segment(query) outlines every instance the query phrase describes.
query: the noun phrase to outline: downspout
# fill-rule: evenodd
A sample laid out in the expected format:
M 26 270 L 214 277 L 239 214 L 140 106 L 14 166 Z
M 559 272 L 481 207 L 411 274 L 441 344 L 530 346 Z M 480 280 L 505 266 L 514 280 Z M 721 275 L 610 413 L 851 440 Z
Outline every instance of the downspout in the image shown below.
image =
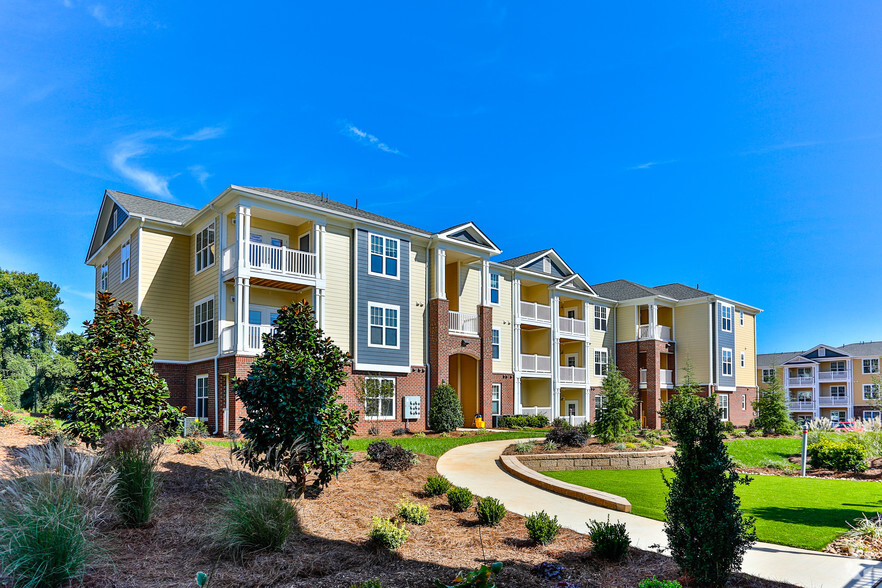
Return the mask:
M 222 229 L 221 222 L 223 218 L 219 211 L 215 208 L 213 204 L 209 203 L 209 208 L 213 210 L 217 215 L 216 219 L 215 242 L 215 261 L 217 266 L 218 276 L 218 302 L 224 302 L 223 307 L 225 310 L 225 294 L 223 286 L 223 259 L 222 261 L 223 249 L 218 246 L 223 244 L 221 239 Z M 220 429 L 218 404 L 219 396 L 218 369 L 218 361 L 221 351 L 221 332 L 220 328 L 221 310 L 220 312 L 221 304 L 217 304 L 218 320 L 216 321 L 218 334 L 216 344 L 218 345 L 217 352 L 214 358 L 214 411 L 215 429 L 211 435 L 216 435 Z M 223 230 L 223 235 L 225 238 L 225 230 Z
M 431 240 L 426 245 L 427 251 L 427 269 L 425 284 L 425 294 L 424 317 L 423 323 L 424 329 L 424 363 L 426 367 L 426 403 L 424 420 L 426 429 L 428 429 L 431 400 L 431 368 L 429 354 L 429 349 L 430 339 L 428 323 L 428 303 L 430 299 L 430 294 L 431 271 L 437 262 L 430 263 Z
M 711 394 L 716 382 L 715 347 L 716 347 L 714 331 L 715 318 L 714 313 L 716 305 L 714 301 L 709 301 L 709 329 L 708 333 L 709 337 L 709 375 L 708 396 Z

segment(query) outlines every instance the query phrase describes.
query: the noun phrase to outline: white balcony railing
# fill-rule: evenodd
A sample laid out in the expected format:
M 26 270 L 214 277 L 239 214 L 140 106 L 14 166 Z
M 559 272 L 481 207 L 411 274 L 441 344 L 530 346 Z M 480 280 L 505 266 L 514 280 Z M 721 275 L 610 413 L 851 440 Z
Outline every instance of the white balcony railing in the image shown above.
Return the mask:
M 795 401 L 787 401 L 788 410 L 793 411 L 813 411 L 817 405 L 813 401 L 809 400 L 804 400 L 800 401 L 799 400 Z
M 552 412 L 551 407 L 544 407 L 534 406 L 530 407 L 526 406 L 522 406 L 520 414 L 530 416 L 536 415 L 543 414 L 550 419 L 552 418 Z
M 221 329 L 220 339 L 222 352 L 231 352 L 236 350 L 236 331 L 235 327 L 231 325 Z
M 560 379 L 562 383 L 585 384 L 587 381 L 587 368 L 582 367 L 560 366 Z
M 259 354 L 263 352 L 264 348 L 263 343 L 263 336 L 274 332 L 275 327 L 271 325 L 258 325 L 248 324 L 245 328 L 245 344 L 242 351 Z M 221 329 L 221 351 L 226 352 L 237 351 L 237 330 L 234 324 Z
M 672 340 L 672 331 L 671 327 L 660 325 L 638 325 L 638 339 L 647 339 Z
M 660 369 L 660 385 L 673 385 L 673 370 L 665 369 Z
M 565 420 L 572 426 L 578 426 L 588 421 L 588 416 L 572 415 L 564 415 L 561 417 Z
M 521 318 L 550 324 L 551 320 L 551 307 L 549 306 L 532 302 L 520 301 L 519 306 L 519 312 Z
M 479 318 L 477 314 L 454 311 L 449 311 L 449 332 L 455 334 L 476 336 L 479 332 Z
M 587 331 L 586 326 L 586 321 L 565 317 L 559 317 L 559 327 L 561 334 L 568 335 L 574 335 L 580 337 L 584 337 Z
M 544 373 L 551 373 L 551 357 L 532 354 L 521 354 L 521 372 Z
M 788 375 L 785 378 L 785 385 L 789 387 L 802 386 L 810 386 L 814 384 L 814 376 L 798 376 L 792 377 Z
M 819 396 L 818 398 L 820 406 L 844 406 L 850 404 L 846 396 Z
M 248 242 L 247 247 L 248 254 L 246 261 L 250 269 L 274 274 L 285 277 L 317 277 L 317 257 L 315 253 L 301 251 L 282 246 L 277 246 L 261 243 Z M 222 253 L 222 270 L 226 272 L 234 269 L 238 261 L 238 248 L 235 244 L 226 248 Z
M 639 371 L 639 381 L 640 387 L 644 387 L 643 388 L 647 387 L 647 369 L 643 368 L 642 367 Z
M 845 370 L 847 371 L 819 371 L 818 376 L 819 381 L 846 381 L 850 379 L 851 375 L 851 371 Z

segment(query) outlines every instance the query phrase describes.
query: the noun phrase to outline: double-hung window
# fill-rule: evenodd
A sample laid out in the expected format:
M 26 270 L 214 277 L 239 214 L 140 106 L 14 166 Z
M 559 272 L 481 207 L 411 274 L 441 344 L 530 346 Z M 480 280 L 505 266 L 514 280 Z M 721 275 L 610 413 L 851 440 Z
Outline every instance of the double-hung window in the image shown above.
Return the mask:
M 399 349 L 399 307 L 395 306 L 376 303 L 369 303 L 369 336 L 368 345 L 374 347 L 381 347 Z
M 364 381 L 365 395 L 365 413 L 367 417 L 378 419 L 391 419 L 395 418 L 395 409 L 396 381 L 394 378 L 378 377 L 366 377 Z
M 198 302 L 194 308 L 194 346 L 196 346 L 212 342 L 214 335 L 214 297 Z
M 594 306 L 594 330 L 604 332 L 608 331 L 608 308 L 603 306 Z
M 196 377 L 195 415 L 199 419 L 206 420 L 208 415 L 208 396 L 209 380 L 208 375 L 201 375 Z
M 500 291 L 499 284 L 500 274 L 490 272 L 490 304 L 499 304 L 499 299 Z
M 733 306 L 726 304 L 720 303 L 720 327 L 722 331 L 728 332 L 732 331 Z
M 876 384 L 863 384 L 863 400 L 880 400 L 879 386 Z
M 122 282 L 129 278 L 130 274 L 130 241 L 126 241 L 121 247 L 120 262 L 120 281 Z
M 882 412 L 878 411 L 870 410 L 863 410 L 863 420 L 871 420 L 880 418 L 882 416 Z
M 492 328 L 492 359 L 500 359 L 500 329 Z
M 873 359 L 866 359 L 862 360 L 862 374 L 875 374 L 879 373 L 879 361 L 878 357 Z
M 398 278 L 399 257 L 400 245 L 399 240 L 372 234 L 369 236 L 370 242 L 370 251 L 369 274 Z
M 492 415 L 499 415 L 501 410 L 501 383 L 493 383 L 491 387 L 492 391 L 492 396 L 491 405 Z
M 771 382 L 775 374 L 775 368 L 762 368 L 762 382 L 767 383 Z
M 596 423 L 600 418 L 603 411 L 605 397 L 601 393 L 594 396 L 595 406 L 594 419 Z
M 745 354 L 746 353 L 742 352 L 740 354 L 740 367 L 743 368 L 745 367 Z
M 594 370 L 596 376 L 606 376 L 608 372 L 608 351 L 605 349 L 595 349 L 594 354 Z
M 721 420 L 725 421 L 729 421 L 729 398 L 728 394 L 720 394 L 718 397 L 719 401 L 720 415 Z
M 215 260 L 215 225 L 213 222 L 196 234 L 195 247 L 195 273 L 198 273 L 213 265 Z
M 100 291 L 106 291 L 108 287 L 108 264 L 104 263 L 100 268 L 99 278 L 100 284 Z
M 733 352 L 731 349 L 723 348 L 721 354 L 721 358 L 722 376 L 731 376 L 733 373 Z
M 835 386 L 830 386 L 830 394 L 831 398 L 840 400 L 844 400 L 846 396 L 846 387 L 842 385 Z

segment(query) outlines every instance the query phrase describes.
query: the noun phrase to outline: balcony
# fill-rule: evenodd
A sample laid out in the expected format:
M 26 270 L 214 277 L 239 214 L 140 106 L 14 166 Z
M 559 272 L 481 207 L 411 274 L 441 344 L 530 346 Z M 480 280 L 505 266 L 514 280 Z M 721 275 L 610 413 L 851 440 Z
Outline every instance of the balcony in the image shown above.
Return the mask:
M 672 340 L 672 331 L 671 327 L 662 325 L 638 325 L 638 339 L 651 339 L 664 340 L 668 341 Z
M 520 354 L 520 364 L 522 372 L 537 373 L 545 373 L 550 374 L 551 370 L 551 358 L 552 357 L 532 354 Z
M 573 384 L 579 384 L 583 385 L 587 383 L 587 368 L 580 367 L 560 366 L 560 380 L 562 383 Z
M 449 332 L 452 334 L 470 336 L 478 336 L 479 332 L 479 317 L 477 314 L 454 311 L 449 311 Z
M 559 330 L 561 335 L 570 336 L 574 336 L 580 338 L 584 338 L 587 332 L 587 325 L 586 321 L 567 317 L 559 317 Z
M 519 315 L 521 319 L 529 320 L 535 322 L 542 323 L 546 323 L 550 325 L 551 321 L 551 308 L 552 307 L 533 302 L 519 301 Z
M 280 277 L 301 278 L 315 278 L 317 274 L 317 257 L 315 253 L 301 251 L 282 246 L 277 246 L 261 243 L 250 242 L 246 244 L 248 252 L 246 263 L 251 270 Z M 224 273 L 234 270 L 238 261 L 238 246 L 234 244 L 223 250 L 222 257 L 222 269 Z
M 522 406 L 521 409 L 520 414 L 530 416 L 538 415 L 543 414 L 550 420 L 552 417 L 552 412 L 551 407 L 545 407 L 531 406 L 533 407 Z
M 837 381 L 846 381 L 851 379 L 851 373 L 849 369 L 845 371 L 822 371 L 818 372 L 818 379 L 820 382 Z
M 813 401 L 809 400 L 804 400 L 800 401 L 788 401 L 787 404 L 788 410 L 792 412 L 809 412 L 814 411 L 816 405 Z
M 245 329 L 245 344 L 241 351 L 248 353 L 260 354 L 264 351 L 263 340 L 263 336 L 274 332 L 275 327 L 271 325 L 260 325 L 248 324 Z M 237 329 L 233 324 L 222 329 L 221 334 L 221 352 L 230 352 L 237 351 Z
M 673 370 L 665 369 L 660 369 L 658 381 L 661 387 L 671 387 L 674 385 L 673 378 Z M 648 378 L 647 369 L 643 368 L 639 370 L 639 388 L 647 388 L 648 384 Z
M 789 375 L 785 377 L 785 386 L 790 387 L 812 386 L 814 383 L 814 376 L 789 376 Z
M 819 396 L 818 400 L 820 406 L 847 406 L 849 402 L 846 396 Z

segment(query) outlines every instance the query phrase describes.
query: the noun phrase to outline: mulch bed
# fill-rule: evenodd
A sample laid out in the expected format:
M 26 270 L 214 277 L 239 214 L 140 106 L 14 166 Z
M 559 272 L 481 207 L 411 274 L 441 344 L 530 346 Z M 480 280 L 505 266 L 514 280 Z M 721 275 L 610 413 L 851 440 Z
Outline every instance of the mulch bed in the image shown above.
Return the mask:
M 590 555 L 591 542 L 583 535 L 564 529 L 555 543 L 545 548 L 529 542 L 522 517 L 510 512 L 497 528 L 477 527 L 474 511 L 452 513 L 443 498 L 424 498 L 421 491 L 426 476 L 435 474 L 435 457 L 420 456 L 421 463 L 406 473 L 384 471 L 359 452 L 354 466 L 317 496 L 300 501 L 301 530 L 281 551 L 250 556 L 237 563 L 207 547 L 216 506 L 225 499 L 223 489 L 231 464 L 227 447 L 208 446 L 199 455 L 179 455 L 169 446 L 161 463 L 163 486 L 155 520 L 147 529 L 108 529 L 102 542 L 112 563 L 90 574 L 82 585 L 91 588 L 193 587 L 196 572 L 212 573 L 211 586 L 345 588 L 354 583 L 378 577 L 385 588 L 428 588 L 436 578 L 450 583 L 459 570 L 474 568 L 484 562 L 502 561 L 505 565 L 497 583 L 500 588 L 551 588 L 557 581 L 537 578 L 530 571 L 535 564 L 553 559 L 565 566 L 570 580 L 584 588 L 634 587 L 643 578 L 654 575 L 671 580 L 677 578 L 677 570 L 671 559 L 656 553 L 632 548 L 625 562 L 611 565 Z M 430 521 L 423 527 L 408 525 L 411 536 L 398 553 L 390 554 L 371 545 L 366 538 L 372 516 L 391 517 L 403 494 L 430 506 Z M 0 429 L 0 463 L 10 460 L 15 448 L 41 442 L 38 438 L 25 435 L 21 424 Z M 740 575 L 729 585 L 756 588 L 784 587 L 788 585 Z
M 503 455 L 524 455 L 547 454 L 578 453 L 604 453 L 647 452 L 657 450 L 665 445 L 660 445 L 649 448 L 642 448 L 639 444 L 635 444 L 635 447 L 620 450 L 616 449 L 616 444 L 602 444 L 592 438 L 583 447 L 575 447 L 561 446 L 553 450 L 545 450 L 541 439 L 534 445 L 531 451 L 527 452 L 520 452 L 515 450 L 515 441 L 503 451 Z
M 874 458 L 869 460 L 869 466 L 867 470 L 863 472 L 840 472 L 833 470 L 807 468 L 807 477 L 850 480 L 882 481 L 882 458 Z M 748 468 L 738 467 L 739 473 L 786 476 L 800 476 L 801 456 L 796 455 L 788 457 L 788 461 L 797 467 L 790 469 L 768 468 Z

